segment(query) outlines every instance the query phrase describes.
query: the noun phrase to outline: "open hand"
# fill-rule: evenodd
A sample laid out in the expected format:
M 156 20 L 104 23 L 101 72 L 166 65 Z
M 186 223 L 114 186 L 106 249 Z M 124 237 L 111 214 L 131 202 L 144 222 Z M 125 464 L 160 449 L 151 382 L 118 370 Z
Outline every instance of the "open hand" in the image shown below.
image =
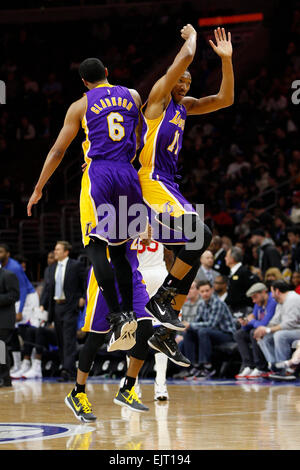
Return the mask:
M 214 32 L 215 37 L 216 41 L 216 46 L 215 43 L 211 40 L 209 40 L 209 42 L 214 51 L 222 58 L 225 57 L 231 57 L 232 55 L 232 51 L 231 34 L 232 33 L 228 32 L 228 38 L 226 37 L 226 33 L 224 28 L 222 28 L 218 27 Z

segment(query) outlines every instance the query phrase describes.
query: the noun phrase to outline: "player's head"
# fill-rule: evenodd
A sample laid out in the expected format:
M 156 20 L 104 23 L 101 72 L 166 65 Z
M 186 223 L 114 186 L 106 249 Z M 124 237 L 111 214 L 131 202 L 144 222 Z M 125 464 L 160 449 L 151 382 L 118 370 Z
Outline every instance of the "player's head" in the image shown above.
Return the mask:
M 83 82 L 88 88 L 92 88 L 93 86 L 102 81 L 106 80 L 108 73 L 107 68 L 103 64 L 98 58 L 87 58 L 80 64 L 79 69 L 79 74 Z
M 192 79 L 191 80 L 191 75 L 188 69 L 187 69 L 178 80 L 176 84 L 173 88 L 171 92 L 171 94 L 175 102 L 178 103 L 183 99 L 188 92 L 189 91 Z

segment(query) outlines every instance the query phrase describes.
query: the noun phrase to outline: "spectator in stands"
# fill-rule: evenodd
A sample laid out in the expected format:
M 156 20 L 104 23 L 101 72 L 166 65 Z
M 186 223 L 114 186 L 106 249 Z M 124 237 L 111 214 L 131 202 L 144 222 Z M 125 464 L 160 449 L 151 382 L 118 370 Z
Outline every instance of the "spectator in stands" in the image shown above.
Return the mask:
M 63 367 L 61 374 L 61 380 L 66 381 L 75 376 L 76 340 L 76 336 L 79 308 L 83 307 L 85 302 L 84 298 L 86 286 L 86 281 L 85 270 L 83 266 L 79 261 L 69 258 L 69 254 L 72 247 L 67 241 L 57 241 L 54 252 L 56 262 L 49 266 L 49 274 L 47 282 L 45 286 L 45 293 L 43 303 L 44 308 L 48 307 L 49 317 L 50 323 L 54 318 L 55 327 L 61 360 Z
M 291 346 L 293 342 L 300 339 L 300 296 L 295 292 L 291 291 L 291 287 L 284 280 L 274 281 L 271 287 L 271 291 L 274 298 L 278 303 L 275 313 L 273 317 L 267 326 L 260 326 L 254 331 L 254 336 L 262 350 L 271 370 L 275 363 L 287 360 L 291 357 Z M 283 378 L 288 377 L 288 371 L 283 371 Z
M 214 258 L 213 254 L 210 250 L 206 250 L 201 256 L 200 258 L 200 262 L 201 264 L 199 269 L 196 275 L 196 280 L 208 280 L 212 285 L 214 281 L 214 280 L 218 274 L 218 271 L 216 271 L 212 268 L 214 264 Z
M 219 298 L 221 301 L 225 302 L 226 299 L 228 294 L 228 279 L 227 277 L 223 275 L 220 275 L 215 278 L 213 286 L 216 294 Z
M 19 298 L 19 286 L 18 279 L 15 274 L 0 267 L 0 341 L 2 342 L 0 345 L 0 387 L 11 386 L 11 381 L 9 373 L 9 356 L 7 348 L 7 343 L 15 328 L 15 304 Z
M 290 220 L 291 220 L 293 224 L 300 224 L 300 191 L 298 190 L 297 190 L 293 192 L 292 201 L 292 205 L 290 210 L 289 213 Z
M 274 241 L 279 243 L 283 243 L 284 241 L 288 240 L 288 229 L 291 224 L 291 223 L 287 215 L 280 211 L 275 214 L 274 221 L 275 230 L 274 231 Z
M 238 380 L 246 378 L 249 379 L 256 379 L 260 377 L 265 377 L 268 370 L 268 366 L 265 358 L 253 335 L 256 328 L 262 325 L 264 326 L 268 324 L 274 315 L 277 303 L 270 292 L 268 292 L 267 286 L 260 282 L 252 285 L 245 295 L 251 298 L 254 304 L 253 312 L 245 317 L 238 318 L 241 328 L 235 332 L 234 337 L 238 345 L 239 352 L 242 359 L 242 364 L 240 372 L 234 377 Z
M 36 135 L 36 131 L 34 126 L 29 120 L 27 116 L 23 116 L 20 121 L 20 124 L 16 132 L 16 139 L 19 140 L 30 140 L 34 139 Z
M 229 269 L 227 265 L 226 267 L 225 259 L 226 251 L 223 247 L 223 242 L 221 237 L 217 235 L 213 237 L 211 243 L 209 247 L 214 256 L 214 262 L 213 269 L 219 273 L 220 274 L 225 276 L 229 274 Z
M 300 294 L 300 272 L 296 271 L 294 271 L 292 275 L 291 282 L 292 286 L 293 286 L 296 293 L 299 294 Z
M 0 262 L 3 268 L 14 273 L 17 277 L 19 282 L 20 295 L 20 299 L 16 304 L 16 327 L 11 346 L 13 359 L 14 363 L 11 372 L 11 377 L 17 373 L 21 373 L 25 372 L 26 364 L 21 362 L 21 356 L 20 345 L 18 337 L 18 328 L 23 329 L 30 320 L 33 310 L 39 306 L 39 299 L 38 294 L 29 280 L 20 264 L 10 256 L 10 247 L 6 244 L 2 243 L 0 246 Z
M 265 232 L 261 229 L 256 229 L 258 230 L 253 231 L 251 235 L 251 243 L 257 248 L 258 252 L 258 266 L 261 270 L 263 277 L 268 268 L 276 267 L 280 270 L 282 269 L 281 258 L 279 253 L 274 244 L 273 240 L 265 236 Z
M 269 291 L 270 291 L 272 283 L 276 280 L 282 280 L 283 278 L 283 276 L 281 272 L 278 268 L 270 268 L 265 272 L 264 281 L 265 285 L 268 287 Z
M 225 300 L 226 303 L 230 308 L 233 313 L 240 311 L 244 312 L 253 307 L 252 300 L 246 296 L 246 292 L 255 282 L 259 282 L 259 278 L 254 274 L 245 266 L 242 265 L 243 257 L 242 250 L 238 247 L 233 246 L 232 248 L 227 251 L 225 259 L 227 265 L 230 269 L 230 272 L 228 286 L 228 294 Z
M 287 236 L 290 244 L 292 258 L 291 267 L 292 270 L 298 270 L 300 267 L 300 226 L 293 226 L 288 228 L 287 232 Z
M 197 370 L 191 369 L 191 376 L 204 379 L 213 376 L 216 372 L 213 367 L 212 360 L 212 354 L 213 346 L 232 341 L 236 327 L 235 322 L 227 305 L 218 298 L 214 293 L 212 285 L 209 281 L 201 281 L 199 284 L 199 290 L 201 298 L 201 302 L 199 303 L 197 315 L 194 322 L 185 322 L 186 327 L 184 339 L 184 350 L 186 355 Z

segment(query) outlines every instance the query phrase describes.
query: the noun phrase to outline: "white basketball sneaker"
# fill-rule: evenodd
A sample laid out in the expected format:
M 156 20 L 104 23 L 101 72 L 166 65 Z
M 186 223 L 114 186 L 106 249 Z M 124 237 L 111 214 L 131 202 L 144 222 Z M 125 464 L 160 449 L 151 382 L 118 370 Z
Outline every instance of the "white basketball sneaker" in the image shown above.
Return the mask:
M 169 399 L 169 397 L 166 384 L 157 384 L 155 381 L 154 390 L 154 400 L 159 401 L 165 401 Z
M 10 377 L 13 379 L 21 379 L 26 372 L 31 368 L 31 364 L 30 360 L 26 359 L 24 359 L 21 364 L 21 367 L 15 372 L 10 374 Z
M 28 371 L 24 373 L 22 377 L 26 379 L 34 379 L 41 378 L 43 377 L 42 372 L 41 364 L 41 360 L 35 359 L 34 359 L 31 367 Z

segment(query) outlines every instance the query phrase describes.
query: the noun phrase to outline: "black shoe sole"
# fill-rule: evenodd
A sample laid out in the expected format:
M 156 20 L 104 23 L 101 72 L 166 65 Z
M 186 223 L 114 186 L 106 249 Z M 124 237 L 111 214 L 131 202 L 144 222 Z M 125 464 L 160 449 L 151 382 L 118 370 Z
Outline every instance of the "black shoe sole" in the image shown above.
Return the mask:
M 159 352 L 161 352 L 167 356 L 168 358 L 169 359 L 176 364 L 181 366 L 184 367 L 190 367 L 191 363 L 186 363 L 179 360 L 175 360 L 173 357 L 166 354 L 158 348 L 151 343 L 150 338 L 148 341 L 148 345 L 153 349 L 154 349 Z
M 171 323 L 162 321 L 161 318 L 157 318 L 147 306 L 146 305 L 145 310 L 149 315 L 150 315 L 162 325 L 169 329 L 177 331 L 183 331 L 187 328 L 182 324 L 182 326 L 177 326 Z

